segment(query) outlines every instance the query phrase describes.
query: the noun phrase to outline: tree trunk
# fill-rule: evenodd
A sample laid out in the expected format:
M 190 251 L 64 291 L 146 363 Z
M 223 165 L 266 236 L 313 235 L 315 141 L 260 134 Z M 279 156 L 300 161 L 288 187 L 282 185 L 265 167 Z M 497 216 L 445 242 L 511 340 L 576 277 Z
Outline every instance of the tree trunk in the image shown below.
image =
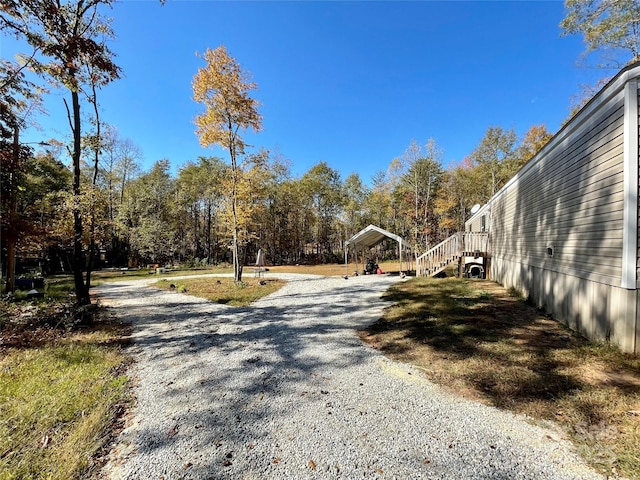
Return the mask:
M 19 164 L 20 155 L 19 132 L 19 127 L 16 123 L 14 130 L 13 147 L 13 160 L 10 175 L 11 180 L 10 185 L 9 212 L 9 223 L 10 227 L 7 237 L 7 280 L 5 293 L 14 293 L 15 289 L 15 276 L 16 254 L 17 233 L 16 228 L 17 204 L 17 172 Z
M 120 206 L 122 206 L 124 201 L 124 191 L 126 183 L 129 167 L 128 162 L 129 160 L 125 157 L 123 160 L 123 164 L 122 177 L 120 185 Z
M 206 233 L 205 237 L 207 253 L 207 263 L 210 264 L 212 263 L 212 237 L 211 233 L 212 223 L 212 203 L 210 199 L 207 202 L 207 210 L 206 229 Z
M 97 102 L 97 94 L 95 85 L 92 81 L 92 92 L 91 103 L 93 104 L 96 123 L 96 143 L 94 146 L 94 168 L 92 180 L 92 187 L 95 188 L 97 181 L 99 170 L 99 158 L 101 146 L 101 124 Z M 92 190 L 92 197 L 90 219 L 90 227 L 89 231 L 90 237 L 90 242 L 86 272 L 86 289 L 89 290 L 91 286 L 91 275 L 94 263 L 94 259 L 96 246 L 95 238 L 96 214 L 93 203 L 95 192 L 96 191 Z
M 197 200 L 193 205 L 193 221 L 194 243 L 194 256 L 200 258 L 202 251 L 200 240 L 200 211 L 199 206 Z
M 242 269 L 240 264 L 237 227 L 234 225 L 233 240 L 233 255 L 234 277 L 234 282 L 241 282 L 242 278 Z M 236 222 L 235 211 L 234 207 L 234 223 Z
M 234 272 L 234 282 L 238 283 L 242 281 L 242 267 L 239 255 L 239 231 L 237 215 L 237 192 L 238 170 L 235 153 L 233 146 L 229 146 L 232 168 L 232 199 L 233 243 L 232 248 Z
M 80 184 L 81 174 L 80 167 L 81 145 L 81 126 L 79 96 L 77 91 L 72 90 L 73 126 L 73 149 L 72 156 L 74 176 L 73 185 L 74 205 L 73 209 L 74 223 L 74 239 L 73 258 L 74 282 L 76 293 L 76 300 L 78 304 L 83 305 L 90 304 L 90 300 L 89 291 L 84 282 L 83 273 L 84 257 L 82 247 L 82 236 L 83 230 L 80 206 L 80 199 L 81 191 Z

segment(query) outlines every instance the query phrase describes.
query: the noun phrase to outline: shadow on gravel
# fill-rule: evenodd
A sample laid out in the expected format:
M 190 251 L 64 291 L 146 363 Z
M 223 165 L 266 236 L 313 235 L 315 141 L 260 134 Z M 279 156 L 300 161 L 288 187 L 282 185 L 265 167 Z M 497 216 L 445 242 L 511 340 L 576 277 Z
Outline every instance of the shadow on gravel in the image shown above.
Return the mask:
M 272 443 L 270 438 L 290 413 L 314 404 L 312 412 L 329 403 L 336 385 L 334 374 L 370 360 L 374 352 L 362 344 L 355 331 L 377 320 L 381 314 L 380 308 L 367 308 L 368 303 L 378 299 L 391 282 L 369 281 L 347 281 L 328 291 L 313 290 L 314 280 L 307 280 L 311 293 L 287 293 L 287 287 L 277 294 L 277 300 L 268 298 L 252 307 L 235 308 L 211 303 L 198 298 L 141 287 L 132 295 L 125 287 L 107 286 L 101 290 L 107 304 L 115 300 L 115 315 L 133 323 L 135 349 L 142 353 L 141 368 L 154 369 L 152 380 L 141 379 L 140 388 L 146 389 L 158 406 L 157 415 L 167 412 L 165 417 L 142 421 L 138 449 L 143 454 L 170 455 L 178 443 L 187 453 L 181 467 L 186 478 L 239 478 L 244 464 L 261 465 L 266 476 L 281 463 L 278 445 Z M 367 388 L 365 382 L 344 386 L 351 389 Z M 320 293 L 322 303 L 313 301 Z M 310 424 L 323 419 L 309 418 Z

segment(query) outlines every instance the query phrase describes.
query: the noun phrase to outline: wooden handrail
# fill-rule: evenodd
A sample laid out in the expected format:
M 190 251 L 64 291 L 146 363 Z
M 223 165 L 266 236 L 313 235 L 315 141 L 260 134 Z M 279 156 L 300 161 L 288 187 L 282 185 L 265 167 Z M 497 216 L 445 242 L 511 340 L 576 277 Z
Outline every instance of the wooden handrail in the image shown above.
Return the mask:
M 486 254 L 488 247 L 488 232 L 458 232 L 438 244 L 416 259 L 416 274 L 419 276 L 431 276 L 436 274 L 443 270 L 452 262 L 460 257 L 464 253 L 482 252 Z
M 473 252 L 477 251 L 482 252 L 488 252 L 488 232 L 463 232 L 464 238 L 464 245 L 463 252 Z

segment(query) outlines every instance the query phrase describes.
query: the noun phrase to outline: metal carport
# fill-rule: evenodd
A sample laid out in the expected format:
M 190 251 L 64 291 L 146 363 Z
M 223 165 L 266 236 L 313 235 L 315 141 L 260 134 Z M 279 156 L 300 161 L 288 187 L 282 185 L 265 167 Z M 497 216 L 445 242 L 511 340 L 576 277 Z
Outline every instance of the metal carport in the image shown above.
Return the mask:
M 345 266 L 348 266 L 348 253 L 350 245 L 353 249 L 362 248 L 370 248 L 375 246 L 387 238 L 390 238 L 398 242 L 399 246 L 400 264 L 400 272 L 403 272 L 403 253 L 405 250 L 411 250 L 409 244 L 401 237 L 381 228 L 371 224 L 347 240 L 345 244 Z M 356 251 L 356 266 L 357 264 L 357 249 Z

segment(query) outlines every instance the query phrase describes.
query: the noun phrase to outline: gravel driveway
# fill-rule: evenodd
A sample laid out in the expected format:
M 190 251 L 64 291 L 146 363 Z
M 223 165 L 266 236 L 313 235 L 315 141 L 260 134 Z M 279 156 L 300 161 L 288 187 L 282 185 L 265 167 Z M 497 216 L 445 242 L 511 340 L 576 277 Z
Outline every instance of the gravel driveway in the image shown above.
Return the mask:
M 398 277 L 364 276 L 350 278 L 277 275 L 290 281 L 279 291 L 246 308 L 227 307 L 190 296 L 148 288 L 142 280 L 101 286 L 96 292 L 117 316 L 133 324 L 135 393 L 137 400 L 127 428 L 121 433 L 101 476 L 110 479 L 345 479 L 366 478 L 397 479 L 602 479 L 584 465 L 558 431 L 534 426 L 528 419 L 452 396 L 425 380 L 417 369 L 389 360 L 360 341 L 354 331 L 380 318 L 385 303 L 379 297 Z

